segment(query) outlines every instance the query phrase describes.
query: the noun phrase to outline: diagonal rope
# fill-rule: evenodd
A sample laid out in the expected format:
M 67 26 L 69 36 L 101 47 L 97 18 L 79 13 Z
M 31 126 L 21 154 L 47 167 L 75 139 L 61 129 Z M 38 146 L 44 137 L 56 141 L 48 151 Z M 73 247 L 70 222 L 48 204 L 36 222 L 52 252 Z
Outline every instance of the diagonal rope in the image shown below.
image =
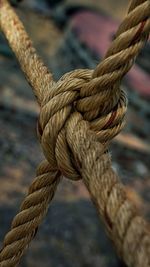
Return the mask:
M 124 117 L 126 110 L 126 98 L 124 93 L 120 88 L 121 79 L 128 71 L 132 66 L 137 55 L 147 39 L 150 29 L 150 1 L 135 0 L 131 1 L 128 14 L 116 33 L 116 37 L 108 51 L 103 61 L 99 64 L 95 70 L 76 70 L 66 74 L 56 83 L 41 60 L 37 55 L 35 50 L 19 19 L 6 0 L 0 0 L 0 26 L 20 63 L 21 67 L 33 89 L 41 108 L 38 124 L 38 135 L 47 161 L 42 162 L 37 171 L 37 176 L 29 188 L 29 192 L 22 205 L 20 211 L 13 220 L 11 228 L 4 240 L 3 248 L 0 254 L 0 267 L 8 267 L 17 266 L 24 251 L 34 236 L 39 225 L 46 214 L 49 204 L 53 197 L 60 179 L 60 174 L 64 175 L 70 179 L 77 180 L 82 178 L 89 191 L 98 211 L 104 222 L 109 235 L 112 240 L 119 254 L 124 260 L 128 266 L 143 267 L 150 267 L 150 236 L 147 223 L 138 214 L 134 206 L 127 198 L 124 188 L 119 179 L 111 167 L 111 161 L 109 155 L 106 151 L 110 141 L 114 136 L 120 132 L 124 124 Z

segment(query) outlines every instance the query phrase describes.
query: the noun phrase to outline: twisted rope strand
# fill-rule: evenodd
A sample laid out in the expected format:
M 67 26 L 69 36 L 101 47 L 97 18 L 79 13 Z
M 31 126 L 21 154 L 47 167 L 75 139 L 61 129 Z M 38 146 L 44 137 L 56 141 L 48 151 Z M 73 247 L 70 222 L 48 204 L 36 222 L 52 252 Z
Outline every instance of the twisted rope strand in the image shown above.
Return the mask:
M 104 154 L 105 148 L 102 144 L 100 144 L 98 139 L 94 132 L 90 130 L 87 122 L 83 121 L 81 115 L 75 112 L 71 117 L 67 125 L 67 140 L 74 154 L 77 155 L 80 168 L 81 175 L 85 184 L 89 191 L 93 202 L 94 202 L 100 215 L 104 222 L 110 237 L 114 243 L 119 254 L 124 260 L 128 266 L 146 267 L 150 266 L 150 234 L 147 223 L 140 217 L 139 217 L 135 207 L 128 199 L 123 186 L 120 182 L 119 178 L 111 167 L 111 161 L 109 156 L 105 153 Z
M 37 54 L 36 50 L 33 46 L 32 42 L 26 32 L 23 25 L 16 14 L 7 1 L 3 0 L 0 0 L 0 26 L 9 42 L 10 45 L 15 54 L 28 81 L 31 86 L 40 106 L 44 101 L 45 97 L 46 99 L 46 94 L 54 83 L 52 75 Z M 11 34 L 16 33 L 18 34 Z
M 56 83 L 53 81 L 52 76 L 37 55 L 19 19 L 6 0 L 0 0 L 0 25 L 20 63 L 23 70 L 28 80 L 31 85 L 41 107 L 41 111 L 38 123 L 38 135 L 47 161 L 43 162 L 38 169 L 36 178 L 30 186 L 28 195 L 25 199 L 18 214 L 13 220 L 11 230 L 5 237 L 3 249 L 0 254 L 0 267 L 8 267 L 17 266 L 24 251 L 33 238 L 40 223 L 45 215 L 60 179 L 60 172 L 70 179 L 77 180 L 82 178 L 88 189 L 100 215 L 103 219 L 110 237 L 113 241 L 118 252 L 122 257 L 128 266 L 143 267 L 150 267 L 150 235 L 147 229 L 147 223 L 138 215 L 134 206 L 127 198 L 124 188 L 120 182 L 118 177 L 111 168 L 111 162 L 108 154 L 106 152 L 108 143 L 122 128 L 124 124 L 123 120 L 126 110 L 126 98 L 124 93 L 120 88 L 120 83 L 122 78 L 132 66 L 135 58 L 144 44 L 148 36 L 150 29 L 150 1 L 133 0 L 130 5 L 129 12 L 127 16 L 117 32 L 116 37 L 107 53 L 105 58 L 97 67 L 95 71 L 89 70 L 76 70 L 66 74 Z
M 46 161 L 42 162 L 37 171 L 37 176 L 35 180 L 34 180 L 29 188 L 29 192 L 21 206 L 20 211 L 15 217 L 12 222 L 11 229 L 5 237 L 4 241 L 3 248 L 0 254 L 0 267 L 12 267 L 17 266 L 19 262 L 22 255 L 24 251 L 35 235 L 38 227 L 41 223 L 47 212 L 48 207 L 55 193 L 58 184 L 60 180 L 60 173 L 56 171 L 57 172 L 52 172 L 49 165 Z

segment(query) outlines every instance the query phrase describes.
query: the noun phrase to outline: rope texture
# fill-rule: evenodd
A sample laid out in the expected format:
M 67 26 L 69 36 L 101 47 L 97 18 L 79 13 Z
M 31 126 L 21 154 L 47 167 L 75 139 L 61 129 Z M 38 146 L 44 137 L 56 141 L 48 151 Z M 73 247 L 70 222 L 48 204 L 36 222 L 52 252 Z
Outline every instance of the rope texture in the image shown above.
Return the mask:
M 38 168 L 36 177 L 30 186 L 28 194 L 21 206 L 20 211 L 13 220 L 11 229 L 5 237 L 2 249 L 0 255 L 0 267 L 12 267 L 17 266 L 24 251 L 35 235 L 38 227 L 42 221 L 47 211 L 49 204 L 53 197 L 60 179 L 61 175 L 73 180 L 77 180 L 82 178 L 89 191 L 98 211 L 104 222 L 109 235 L 113 242 L 119 254 L 128 266 L 143 267 L 150 267 L 150 235 L 147 224 L 144 219 L 139 216 L 134 206 L 126 196 L 124 188 L 116 174 L 111 167 L 111 160 L 107 151 L 108 145 L 112 138 L 120 132 L 124 125 L 124 118 L 127 106 L 127 102 L 125 94 L 120 88 L 120 84 L 123 77 L 129 70 L 132 66 L 136 57 L 147 39 L 150 29 L 150 1 L 138 0 L 132 0 L 129 8 L 129 12 L 117 31 L 116 36 L 103 61 L 97 66 L 95 70 L 76 70 L 66 74 L 59 80 L 56 83 L 47 69 L 37 54 L 22 24 L 17 16 L 6 0 L 0 0 L 0 26 L 17 58 L 34 92 L 41 107 L 37 130 L 39 139 L 41 143 L 46 160 L 42 162 Z

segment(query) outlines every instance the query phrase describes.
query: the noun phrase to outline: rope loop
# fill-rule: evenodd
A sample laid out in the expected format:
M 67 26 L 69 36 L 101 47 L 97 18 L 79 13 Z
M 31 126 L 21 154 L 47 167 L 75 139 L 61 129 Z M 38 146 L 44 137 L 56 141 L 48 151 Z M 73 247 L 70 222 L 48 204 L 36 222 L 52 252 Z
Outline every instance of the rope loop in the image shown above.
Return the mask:
M 107 88 L 99 93 L 95 89 L 95 95 L 92 90 L 92 96 L 86 96 L 89 89 L 89 84 L 94 81 L 92 77 L 93 71 L 91 70 L 80 69 L 68 73 L 61 77 L 57 82 L 53 83 L 51 90 L 46 92 L 46 96 L 42 104 L 38 122 L 38 134 L 43 150 L 44 154 L 52 169 L 61 171 L 62 174 L 72 180 L 77 180 L 81 178 L 76 161 L 70 149 L 66 136 L 66 131 L 67 123 L 74 112 L 78 112 L 81 116 L 83 120 L 88 121 L 90 129 L 97 133 L 98 140 L 102 143 L 107 143 L 120 132 L 123 127 L 127 104 L 127 100 L 124 92 L 119 90 L 114 90 L 118 93 L 114 96 Z

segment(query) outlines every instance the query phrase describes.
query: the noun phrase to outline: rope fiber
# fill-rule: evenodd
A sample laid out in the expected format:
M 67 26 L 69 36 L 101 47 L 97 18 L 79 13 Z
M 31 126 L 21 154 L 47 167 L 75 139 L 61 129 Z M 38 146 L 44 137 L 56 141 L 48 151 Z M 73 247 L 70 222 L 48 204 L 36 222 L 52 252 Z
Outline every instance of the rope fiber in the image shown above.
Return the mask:
M 38 167 L 35 178 L 29 188 L 28 194 L 25 198 L 18 213 L 13 220 L 10 231 L 5 236 L 0 256 L 0 267 L 13 267 L 19 264 L 21 257 L 36 233 L 38 228 L 44 217 L 62 176 L 75 180 L 82 179 L 88 189 L 100 216 L 103 220 L 109 236 L 112 241 L 119 255 L 129 267 L 150 267 L 150 239 L 149 224 L 138 213 L 133 203 L 128 198 L 120 179 L 111 166 L 111 160 L 108 151 L 108 146 L 111 140 L 120 132 L 124 125 L 124 119 L 127 107 L 127 101 L 125 93 L 120 87 L 122 79 L 132 66 L 138 54 L 148 38 L 150 30 L 150 0 L 132 0 L 126 17 L 120 26 L 110 47 L 105 57 L 98 65 L 95 70 L 83 69 L 75 70 L 66 74 L 56 82 L 37 54 L 23 26 L 15 12 L 6 0 L 0 0 L 0 27 L 6 37 L 20 64 L 41 108 L 37 126 L 38 136 L 46 159 Z

